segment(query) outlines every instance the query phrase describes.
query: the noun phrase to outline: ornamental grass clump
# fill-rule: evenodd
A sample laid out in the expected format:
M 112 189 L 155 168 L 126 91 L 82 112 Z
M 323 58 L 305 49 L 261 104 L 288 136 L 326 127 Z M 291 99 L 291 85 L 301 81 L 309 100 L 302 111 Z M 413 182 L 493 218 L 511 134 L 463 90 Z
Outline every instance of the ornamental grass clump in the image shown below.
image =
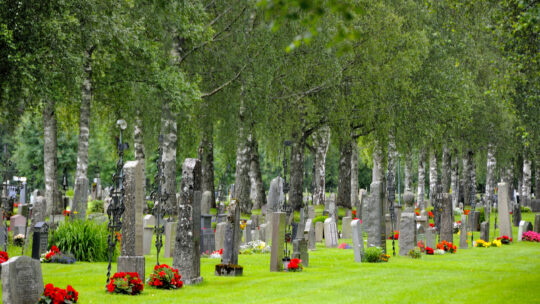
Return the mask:
M 155 265 L 153 272 L 148 280 L 149 285 L 159 289 L 175 289 L 183 287 L 183 282 L 180 280 L 181 276 L 178 271 L 178 269 L 175 269 L 165 264 L 160 265 Z
M 134 272 L 120 272 L 114 274 L 107 286 L 107 291 L 110 293 L 116 293 L 132 295 L 136 295 L 140 294 L 143 290 L 144 286 L 142 282 L 139 277 L 138 273 Z
M 99 224 L 93 221 L 73 220 L 75 221 L 67 221 L 59 225 L 52 235 L 49 244 L 54 244 L 63 252 L 68 252 L 72 253 L 75 259 L 79 261 L 98 262 L 103 262 L 108 261 L 108 245 L 107 241 L 108 233 L 106 224 Z M 118 247 L 114 253 L 113 259 L 118 255 Z
M 44 291 L 37 304 L 68 304 L 77 303 L 78 299 L 78 292 L 69 285 L 68 285 L 66 289 L 62 289 L 54 286 L 54 285 L 49 283 L 45 287 Z

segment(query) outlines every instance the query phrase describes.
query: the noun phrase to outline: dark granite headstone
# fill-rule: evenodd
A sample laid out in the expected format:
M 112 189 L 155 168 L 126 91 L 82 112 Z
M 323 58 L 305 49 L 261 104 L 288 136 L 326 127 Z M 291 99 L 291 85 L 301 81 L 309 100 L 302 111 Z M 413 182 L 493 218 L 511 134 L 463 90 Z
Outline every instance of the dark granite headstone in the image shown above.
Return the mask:
M 532 199 L 531 201 L 530 199 L 531 208 L 532 212 L 540 212 L 540 199 Z M 540 172 L 539 173 L 540 175 Z
M 308 244 L 307 240 L 303 239 L 295 239 L 297 240 L 293 240 L 293 251 L 292 258 L 299 258 L 302 262 L 303 266 L 308 267 L 309 265 L 309 261 Z
M 521 205 L 519 201 L 519 196 L 518 198 L 518 203 L 514 204 L 513 205 L 512 216 L 512 220 L 513 226 L 518 227 L 521 220 Z
M 211 254 L 215 249 L 215 237 L 214 232 L 212 228 L 211 222 L 212 216 L 210 215 L 201 215 L 201 245 L 200 243 L 201 249 L 201 253 Z
M 38 222 L 33 229 L 33 234 L 32 257 L 34 259 L 39 260 L 41 255 L 46 252 L 48 248 L 48 244 L 49 228 L 48 224 L 44 222 Z

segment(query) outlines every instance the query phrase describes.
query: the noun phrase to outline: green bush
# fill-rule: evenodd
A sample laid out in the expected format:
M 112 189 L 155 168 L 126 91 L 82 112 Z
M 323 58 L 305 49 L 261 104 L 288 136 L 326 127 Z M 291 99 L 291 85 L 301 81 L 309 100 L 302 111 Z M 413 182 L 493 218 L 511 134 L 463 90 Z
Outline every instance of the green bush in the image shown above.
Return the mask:
M 59 248 L 61 252 L 73 254 L 78 261 L 101 262 L 108 261 L 108 232 L 106 224 L 100 224 L 90 221 L 75 220 L 62 223 L 59 226 L 54 232 L 49 242 L 49 247 L 55 245 Z M 115 251 L 114 256 L 118 255 L 118 246 Z
M 422 255 L 420 250 L 417 246 L 416 248 L 410 250 L 408 254 L 411 258 L 416 259 L 422 258 L 421 257 Z
M 89 202 L 90 207 L 89 210 L 90 213 L 103 213 L 104 211 L 103 201 L 101 200 L 93 200 Z
M 318 216 L 314 218 L 312 222 L 313 222 L 313 224 L 317 223 L 318 222 L 324 222 L 328 216 L 320 215 L 322 216 Z
M 381 261 L 381 259 L 382 249 L 378 247 L 370 247 L 365 251 L 364 258 L 366 262 L 373 263 L 377 263 Z
M 524 213 L 528 213 L 532 212 L 532 209 L 529 207 L 521 206 L 521 212 Z

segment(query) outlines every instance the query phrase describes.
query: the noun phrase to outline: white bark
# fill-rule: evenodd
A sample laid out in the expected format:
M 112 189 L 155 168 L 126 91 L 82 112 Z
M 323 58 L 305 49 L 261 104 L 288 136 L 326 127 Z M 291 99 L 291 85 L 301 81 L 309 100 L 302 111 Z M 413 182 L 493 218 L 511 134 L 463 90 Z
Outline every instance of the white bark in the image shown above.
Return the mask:
M 452 208 L 454 209 L 458 206 L 459 202 L 460 187 L 459 178 L 459 160 L 457 151 L 454 150 L 453 156 L 451 158 L 451 190 L 452 204 Z
M 314 169 L 315 174 L 314 178 L 315 182 L 314 194 L 313 195 L 314 205 L 324 205 L 325 199 L 325 172 L 326 158 L 330 141 L 330 129 L 328 126 L 324 126 L 312 135 L 313 143 L 315 150 L 315 157 L 314 161 L 315 171 Z
M 358 145 L 356 139 L 352 141 L 351 146 L 352 150 L 351 159 L 351 204 L 353 208 L 358 205 L 359 197 L 358 198 L 359 193 L 358 178 L 358 162 L 359 152 Z
M 146 177 L 145 172 L 146 168 L 145 157 L 145 148 L 143 140 L 143 124 L 140 116 L 140 112 L 138 110 L 135 118 L 134 131 L 133 135 L 134 141 L 134 156 L 136 160 L 143 164 L 142 167 L 143 177 Z M 146 196 L 146 181 L 142 182 L 143 192 Z M 144 209 L 147 209 L 146 200 L 144 200 Z
M 395 201 L 396 183 L 396 170 L 397 166 L 396 162 L 397 156 L 396 146 L 394 137 L 391 133 L 389 137 L 388 147 L 388 151 L 387 174 L 387 185 L 386 189 L 387 193 L 387 197 L 389 198 L 393 197 Z M 389 193 L 392 188 L 394 193 Z
M 376 142 L 373 152 L 372 156 L 373 160 L 372 177 L 372 183 L 375 182 L 382 182 L 383 180 L 383 157 L 381 147 L 380 147 L 378 142 Z
M 451 160 L 450 151 L 446 143 L 443 147 L 442 160 L 442 170 L 441 183 L 443 191 L 443 193 L 448 193 L 450 192 L 451 184 L 450 186 L 451 180 Z
M 429 201 L 431 206 L 434 206 L 435 200 L 435 196 L 437 188 L 438 171 L 437 168 L 437 160 L 436 151 L 432 151 L 430 152 L 429 163 Z
M 495 172 L 496 164 L 495 151 L 494 146 L 490 144 L 488 147 L 487 154 L 486 175 L 486 179 L 485 196 L 487 201 L 490 201 L 490 199 L 494 199 L 496 182 Z
M 250 197 L 253 203 L 253 209 L 260 209 L 262 205 L 266 202 L 266 199 L 260 166 L 260 162 L 258 148 L 258 144 L 256 139 L 253 133 L 252 133 L 250 145 L 250 152 L 251 154 L 249 175 L 251 184 Z
M 236 177 L 234 191 L 234 196 L 243 213 L 251 213 L 251 202 L 249 197 L 250 191 L 250 184 L 249 173 L 251 156 L 249 146 L 250 135 L 247 129 L 245 113 L 246 110 L 242 100 L 239 112 L 239 119 L 237 144 L 236 159 Z
M 176 157 L 177 143 L 177 128 L 176 113 L 171 108 L 169 101 L 164 100 L 162 104 L 161 128 L 160 132 L 162 136 L 162 160 L 164 164 L 163 172 L 164 176 L 164 180 L 161 186 L 162 190 L 165 191 L 168 196 L 167 205 L 168 210 L 171 210 L 173 216 L 177 214 L 178 203 L 176 200 L 176 193 L 177 189 L 176 184 L 176 173 L 177 161 Z
M 521 200 L 523 205 L 528 206 L 529 206 L 529 202 L 531 197 L 531 162 L 527 154 L 528 153 L 524 153 L 523 166 L 523 181 L 521 191 Z
M 57 122 L 55 112 L 55 101 L 51 100 L 45 102 L 43 113 L 44 141 L 44 173 L 45 189 L 46 209 L 47 215 L 51 215 L 53 211 L 53 207 L 57 207 L 60 203 L 58 200 L 58 174 L 57 143 Z M 54 210 L 55 214 L 59 210 Z
M 423 148 L 419 150 L 418 163 L 418 184 L 417 199 L 418 207 L 422 210 L 426 209 L 425 208 L 425 165 L 426 153 L 424 149 Z
M 412 185 L 412 155 L 410 151 L 408 151 L 405 156 L 405 164 L 404 169 L 405 173 L 404 188 L 404 192 L 413 192 Z

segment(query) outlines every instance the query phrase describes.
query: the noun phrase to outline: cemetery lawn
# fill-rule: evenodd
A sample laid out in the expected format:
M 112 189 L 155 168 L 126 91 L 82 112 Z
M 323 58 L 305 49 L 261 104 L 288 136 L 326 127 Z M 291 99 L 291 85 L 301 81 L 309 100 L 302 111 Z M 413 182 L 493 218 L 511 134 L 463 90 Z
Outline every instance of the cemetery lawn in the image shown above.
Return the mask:
M 511 245 L 504 245 L 500 248 L 488 248 L 458 249 L 457 253 L 440 256 L 423 256 L 418 261 L 407 257 L 392 257 L 388 263 L 371 264 L 367 263 L 354 263 L 353 250 L 327 249 L 321 244 L 317 244 L 317 250 L 310 252 L 310 266 L 300 273 L 270 273 L 269 268 L 269 254 L 240 255 L 239 260 L 244 269 L 244 277 L 215 277 L 214 266 L 220 260 L 201 258 L 201 272 L 204 279 L 202 284 L 195 286 L 185 286 L 178 290 L 157 290 L 146 285 L 141 296 L 112 295 L 105 292 L 107 263 L 96 263 L 78 262 L 74 265 L 42 264 L 44 282 L 63 288 L 70 284 L 79 292 L 79 303 L 291 303 L 491 303 L 538 303 L 540 299 L 540 257 L 540 243 L 517 242 Z M 146 278 L 150 274 L 155 262 L 155 247 L 151 255 L 146 256 Z M 534 219 L 534 213 L 523 214 L 524 221 Z M 161 262 L 172 265 L 172 259 L 159 258 Z M 392 245 L 389 240 L 386 246 L 391 253 Z M 517 238 L 517 228 L 514 226 L 514 238 Z M 454 242 L 459 243 L 457 233 Z M 351 244 L 351 240 L 339 240 Z M 473 235 L 478 238 L 479 232 Z M 117 267 L 113 264 L 113 272 Z

